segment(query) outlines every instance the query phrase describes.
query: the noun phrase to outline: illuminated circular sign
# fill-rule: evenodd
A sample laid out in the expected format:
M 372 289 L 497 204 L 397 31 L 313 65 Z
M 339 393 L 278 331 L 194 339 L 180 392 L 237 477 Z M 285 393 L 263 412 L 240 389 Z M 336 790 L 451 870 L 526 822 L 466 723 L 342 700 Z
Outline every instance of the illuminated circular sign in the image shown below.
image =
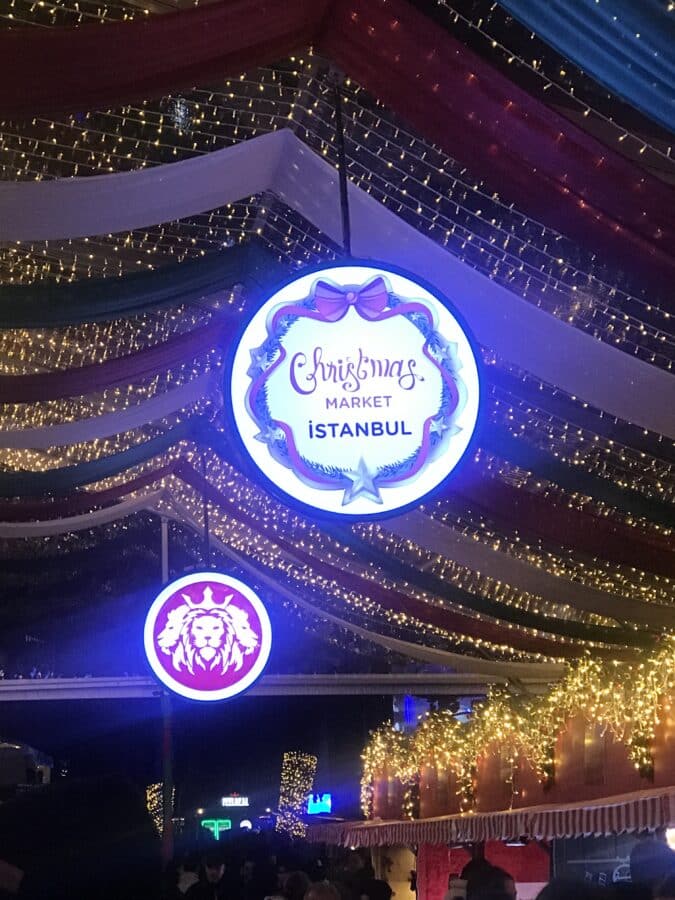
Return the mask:
M 237 430 L 248 453 L 264 475 L 293 500 L 323 512 L 362 518 L 386 515 L 412 505 L 443 482 L 460 461 L 472 438 L 478 417 L 480 386 L 476 357 L 467 330 L 449 304 L 413 277 L 376 264 L 349 262 L 302 274 L 273 294 L 252 317 L 235 349 L 231 377 L 231 400 Z
M 262 602 L 252 589 L 238 580 L 222 573 L 194 573 L 176 580 L 163 589 L 151 606 L 145 621 L 144 640 L 146 656 L 155 675 L 170 690 L 190 699 L 205 701 L 223 700 L 237 695 L 252 685 L 264 670 L 271 648 L 271 626 L 267 612 Z

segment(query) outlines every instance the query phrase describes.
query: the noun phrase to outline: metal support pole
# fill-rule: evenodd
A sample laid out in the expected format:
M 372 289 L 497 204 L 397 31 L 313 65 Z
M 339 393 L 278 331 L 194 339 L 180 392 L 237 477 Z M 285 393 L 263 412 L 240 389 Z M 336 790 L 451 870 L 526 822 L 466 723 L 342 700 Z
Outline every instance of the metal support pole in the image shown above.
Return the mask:
M 161 521 L 161 572 L 162 584 L 164 585 L 168 584 L 169 578 L 169 564 L 168 519 L 162 516 Z
M 343 244 L 344 251 L 346 256 L 351 256 L 351 230 L 349 210 L 346 153 L 345 152 L 344 131 L 342 105 L 342 93 L 340 84 L 336 81 L 335 88 L 335 109 L 336 139 L 338 154 L 338 167 Z
M 173 723 L 171 698 L 169 694 L 163 691 L 161 696 L 162 718 L 162 757 L 163 779 L 163 821 L 162 844 L 162 857 L 164 864 L 169 863 L 173 857 L 174 845 L 173 822 L 173 796 L 174 792 L 173 769 Z
M 172 860 L 174 848 L 173 817 L 174 812 L 173 807 L 174 784 L 173 775 L 173 723 L 171 697 L 167 692 L 162 691 L 161 696 L 162 726 L 162 778 L 163 782 L 162 801 L 163 819 L 162 842 L 162 858 L 165 865 Z M 162 584 L 166 585 L 169 581 L 169 543 L 168 518 L 161 517 L 161 570 Z
M 205 450 L 202 453 L 202 474 L 204 482 L 203 493 L 203 557 L 204 567 L 207 571 L 210 566 L 210 544 L 209 521 L 209 512 L 207 495 L 206 460 Z

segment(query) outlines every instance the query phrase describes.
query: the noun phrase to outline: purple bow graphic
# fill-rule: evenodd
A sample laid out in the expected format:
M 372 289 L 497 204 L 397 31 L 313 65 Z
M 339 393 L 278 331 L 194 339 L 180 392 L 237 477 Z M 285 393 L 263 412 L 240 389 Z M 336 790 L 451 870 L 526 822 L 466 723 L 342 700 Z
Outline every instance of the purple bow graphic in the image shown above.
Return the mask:
M 345 316 L 350 306 L 354 306 L 359 315 L 364 319 L 372 321 L 377 319 L 389 302 L 389 297 L 385 282 L 382 277 L 377 277 L 359 289 L 349 288 L 344 291 L 325 281 L 318 281 L 315 287 L 313 299 L 317 310 L 325 321 L 334 322 L 338 321 Z

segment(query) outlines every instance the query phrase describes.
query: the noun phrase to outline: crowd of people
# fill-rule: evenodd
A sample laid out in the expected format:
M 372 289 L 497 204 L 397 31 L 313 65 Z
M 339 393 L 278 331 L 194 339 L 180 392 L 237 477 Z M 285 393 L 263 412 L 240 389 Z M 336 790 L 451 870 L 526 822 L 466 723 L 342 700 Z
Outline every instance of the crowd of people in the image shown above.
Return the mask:
M 276 835 L 252 836 L 243 844 L 232 841 L 222 847 L 214 845 L 201 855 L 190 851 L 178 857 L 177 864 L 167 870 L 165 895 L 172 900 L 391 900 L 393 891 L 386 881 L 376 878 L 372 867 L 361 853 L 350 852 L 346 857 L 342 854 L 327 859 L 305 844 L 303 853 Z
M 332 849 L 324 855 L 317 846 L 286 840 L 272 832 L 239 836 L 222 842 L 181 847 L 173 864 L 162 867 L 159 836 L 147 811 L 142 793 L 123 779 L 101 778 L 81 781 L 64 780 L 0 804 L 0 899 L 37 900 L 410 900 L 417 888 L 413 872 L 404 896 L 394 895 L 387 881 L 376 877 L 367 852 Z M 636 842 L 630 859 L 631 880 L 603 887 L 589 882 L 554 880 L 543 889 L 537 900 L 675 900 L 675 856 L 660 834 L 649 833 Z M 517 886 L 510 874 L 476 855 L 461 871 L 450 876 L 446 897 L 425 896 L 420 900 L 517 900 Z
M 249 847 L 243 851 L 234 843 L 227 853 L 215 846 L 201 856 L 191 853 L 184 854 L 169 872 L 166 895 L 171 900 L 392 900 L 393 892 L 387 881 L 376 878 L 367 854 L 353 851 L 326 858 L 312 854 L 293 859 L 268 840 L 260 843 L 257 854 Z M 675 900 L 675 853 L 668 848 L 662 834 L 649 833 L 641 836 L 631 854 L 631 880 L 602 886 L 597 883 L 559 878 L 552 880 L 540 893 L 537 900 Z M 518 900 L 517 884 L 511 874 L 478 855 L 459 872 L 449 875 L 448 889 L 444 897 L 425 897 L 424 900 Z M 411 873 L 411 892 L 415 889 L 414 873 Z M 393 900 L 408 900 L 395 896 Z

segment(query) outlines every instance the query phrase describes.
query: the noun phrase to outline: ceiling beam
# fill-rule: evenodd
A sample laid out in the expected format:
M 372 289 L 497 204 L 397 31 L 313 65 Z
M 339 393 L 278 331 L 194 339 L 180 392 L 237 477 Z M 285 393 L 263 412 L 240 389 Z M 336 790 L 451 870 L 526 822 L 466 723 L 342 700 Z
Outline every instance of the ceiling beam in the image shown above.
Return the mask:
M 392 674 L 316 674 L 268 675 L 263 677 L 247 692 L 249 696 L 350 696 L 357 695 L 390 696 L 405 694 L 424 696 L 483 696 L 491 685 L 506 685 L 506 678 L 478 676 L 468 673 L 396 673 Z M 23 679 L 0 679 L 0 702 L 126 699 L 160 698 L 163 689 L 153 678 L 143 676 L 121 677 Z M 532 692 L 543 692 L 548 686 L 548 682 L 534 678 L 523 681 Z

